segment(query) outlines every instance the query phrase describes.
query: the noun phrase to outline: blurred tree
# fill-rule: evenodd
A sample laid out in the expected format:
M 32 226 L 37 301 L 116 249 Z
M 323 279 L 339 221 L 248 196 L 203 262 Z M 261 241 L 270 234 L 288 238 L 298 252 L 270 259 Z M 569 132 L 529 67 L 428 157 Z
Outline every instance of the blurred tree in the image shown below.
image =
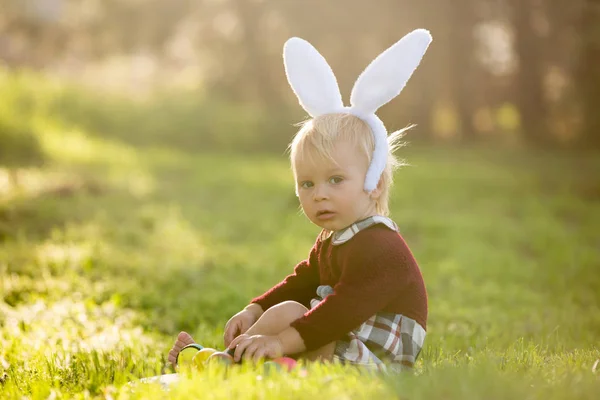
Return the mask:
M 531 145 L 546 147 L 552 145 L 554 141 L 548 123 L 548 115 L 547 100 L 544 93 L 544 80 L 547 71 L 544 56 L 544 42 L 540 35 L 539 29 L 535 29 L 536 20 L 544 18 L 543 4 L 537 0 L 511 0 L 512 14 L 515 33 L 515 47 L 518 58 L 518 67 L 515 78 L 516 103 L 520 113 L 522 128 L 522 134 L 527 142 Z
M 233 76 L 230 82 L 232 85 L 228 88 L 231 93 L 238 95 L 239 100 L 265 105 L 277 104 L 279 100 L 276 91 L 276 85 L 272 78 L 273 60 L 269 56 L 269 48 L 267 38 L 272 34 L 266 22 L 269 3 L 262 1 L 230 0 L 228 5 L 231 13 L 230 17 L 237 21 L 237 33 L 229 48 L 239 56 L 238 72 Z M 223 64 L 229 63 L 226 54 Z
M 189 14 L 190 0 L 173 0 L 166 2 L 159 0 L 147 0 L 143 2 L 135 0 L 2 0 L 3 4 L 0 16 L 0 59 L 11 68 L 26 67 L 41 69 L 53 63 L 59 63 L 68 57 L 78 58 L 82 62 L 92 62 L 105 57 L 125 53 L 130 54 L 139 51 L 148 51 L 161 56 L 168 41 L 173 35 L 180 21 Z M 200 7 L 203 1 L 196 1 L 194 7 Z
M 15 68 L 22 67 L 39 68 L 43 67 L 48 57 L 54 57 L 62 55 L 65 48 L 65 31 L 59 23 L 60 16 L 63 11 L 63 0 L 3 0 L 2 9 L 0 13 L 0 59 L 9 67 Z
M 53 67 L 62 67 L 74 76 L 80 71 L 116 60 L 126 70 L 118 73 L 136 78 L 138 65 L 143 75 L 147 65 L 157 73 L 145 82 L 166 86 L 179 79 L 179 71 L 192 71 L 193 77 L 211 96 L 259 108 L 267 107 L 282 115 L 288 112 L 300 115 L 296 99 L 290 91 L 281 66 L 281 47 L 289 36 L 300 36 L 312 42 L 328 60 L 336 74 L 345 102 L 358 75 L 375 56 L 412 29 L 423 27 L 430 29 L 435 39 L 423 62 L 399 98 L 381 108 L 379 113 L 390 130 L 401 128 L 409 123 L 419 124 L 418 131 L 411 140 L 434 136 L 434 117 L 442 107 L 462 138 L 468 141 L 478 136 L 477 129 L 500 133 L 496 110 L 513 103 L 519 111 L 522 135 L 533 146 L 555 145 L 556 123 L 567 120 L 574 126 L 576 98 L 582 100 L 586 124 L 580 135 L 583 143 L 597 143 L 599 122 L 595 112 L 599 103 L 598 64 L 598 0 L 424 0 L 417 3 L 405 0 L 325 2 L 321 0 L 288 1 L 274 0 L 59 0 L 0 0 L 0 61 L 14 69 L 24 67 L 54 71 Z
M 581 92 L 581 97 L 583 101 L 583 127 L 580 137 L 580 143 L 587 148 L 600 149 L 600 36 L 600 0 L 583 0 L 583 5 L 581 19 L 581 51 L 577 73 L 578 88 Z
M 452 16 L 445 25 L 450 29 L 447 35 L 448 47 L 450 51 L 448 66 L 450 70 L 450 80 L 452 88 L 452 94 L 458 116 L 461 137 L 467 140 L 474 140 L 476 136 L 476 130 L 473 124 L 476 106 L 475 102 L 476 96 L 478 72 L 475 60 L 475 51 L 474 28 L 477 22 L 476 7 L 474 0 L 457 0 L 445 3 L 446 9 L 444 14 Z

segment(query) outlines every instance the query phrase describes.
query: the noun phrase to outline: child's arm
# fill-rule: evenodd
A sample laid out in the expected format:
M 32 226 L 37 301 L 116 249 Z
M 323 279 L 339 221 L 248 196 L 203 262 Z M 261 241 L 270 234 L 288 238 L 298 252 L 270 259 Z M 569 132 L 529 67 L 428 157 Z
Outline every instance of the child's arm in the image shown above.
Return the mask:
M 237 336 L 246 332 L 260 317 L 268 308 L 287 300 L 294 300 L 304 304 L 309 303 L 311 298 L 318 283 L 318 274 L 317 259 L 319 239 L 310 251 L 308 259 L 301 262 L 296 266 L 293 273 L 262 295 L 252 300 L 250 304 L 230 319 L 225 326 L 224 339 L 225 346 L 229 346 L 232 341 Z
M 264 311 L 260 305 L 256 303 L 252 303 L 247 306 L 243 309 L 251 312 L 255 317 L 257 321 L 262 315 L 264 312 Z
M 405 293 L 413 284 L 417 285 L 419 277 L 416 262 L 403 240 L 394 240 L 386 242 L 387 237 L 381 237 L 376 234 L 370 234 L 366 234 L 355 237 L 351 246 L 342 259 L 342 275 L 332 294 L 302 317 L 293 322 L 290 326 L 297 331 L 302 338 L 305 346 L 309 351 L 317 349 L 333 341 L 341 339 L 349 332 L 358 327 L 376 313 L 381 311 L 395 298 L 401 293 Z M 415 299 L 416 303 L 422 299 Z
M 224 345 L 228 347 L 232 340 L 239 335 L 244 333 L 259 319 L 263 312 L 262 308 L 257 304 L 250 304 L 242 310 L 229 319 L 224 328 Z

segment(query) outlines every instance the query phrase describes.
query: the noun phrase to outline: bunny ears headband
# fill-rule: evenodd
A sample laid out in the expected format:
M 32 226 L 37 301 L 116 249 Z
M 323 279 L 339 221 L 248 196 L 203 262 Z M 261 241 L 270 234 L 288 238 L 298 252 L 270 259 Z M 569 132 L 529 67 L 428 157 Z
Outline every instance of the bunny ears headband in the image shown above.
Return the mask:
M 324 57 L 308 42 L 296 37 L 289 38 L 284 47 L 284 64 L 288 81 L 303 108 L 312 117 L 333 113 L 348 113 L 363 119 L 370 127 L 374 137 L 375 147 L 371 163 L 368 169 L 363 189 L 370 192 L 376 188 L 387 161 L 388 150 L 387 131 L 383 123 L 375 114 L 379 108 L 398 96 L 420 62 L 432 40 L 430 33 L 424 29 L 418 29 L 409 33 L 373 60 L 357 79 L 351 93 L 351 106 L 345 108 L 335 76 Z

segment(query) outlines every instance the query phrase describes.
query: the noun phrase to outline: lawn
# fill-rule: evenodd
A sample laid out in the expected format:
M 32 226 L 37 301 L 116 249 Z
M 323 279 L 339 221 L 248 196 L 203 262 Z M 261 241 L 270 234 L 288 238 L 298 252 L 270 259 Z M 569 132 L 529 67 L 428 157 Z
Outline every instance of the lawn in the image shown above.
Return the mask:
M 399 151 L 410 164 L 396 173 L 391 213 L 419 262 L 428 289 L 430 310 L 426 343 L 413 375 L 381 377 L 336 365 L 310 365 L 306 376 L 296 373 L 265 376 L 250 367 L 190 376 L 166 395 L 156 385 L 129 386 L 126 382 L 165 371 L 167 352 L 179 330 L 188 330 L 202 345 L 221 348 L 224 322 L 253 298 L 280 280 L 306 255 L 318 231 L 302 214 L 294 194 L 290 170 L 284 155 L 200 154 L 181 148 L 134 143 L 72 127 L 46 125 L 40 138 L 49 163 L 20 171 L 18 190 L 8 184 L 7 170 L 0 168 L 0 398 L 187 398 L 195 395 L 207 398 L 401 398 L 470 399 L 474 398 L 597 399 L 600 391 L 600 311 L 600 162 L 597 155 L 582 156 L 503 149 L 408 146 Z

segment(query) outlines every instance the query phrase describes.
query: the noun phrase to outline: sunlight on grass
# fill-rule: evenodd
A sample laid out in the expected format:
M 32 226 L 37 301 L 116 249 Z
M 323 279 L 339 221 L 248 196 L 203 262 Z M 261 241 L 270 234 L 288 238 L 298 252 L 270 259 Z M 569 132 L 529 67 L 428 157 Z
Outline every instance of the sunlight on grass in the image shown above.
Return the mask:
M 5 386 L 6 394 L 31 393 L 35 398 L 51 387 L 76 388 L 96 391 L 95 387 L 103 386 L 110 382 L 125 383 L 140 362 L 143 370 L 142 374 L 159 372 L 159 359 L 149 354 L 155 346 L 155 340 L 144 332 L 136 322 L 140 319 L 135 312 L 120 309 L 110 302 L 99 304 L 89 301 L 82 301 L 81 296 L 76 293 L 70 297 L 51 304 L 41 299 L 12 308 L 4 306 L 0 308 L 0 315 L 4 321 L 0 342 L 1 377 L 4 370 L 9 382 Z M 143 357 L 135 356 L 143 352 L 147 354 Z
M 146 150 L 129 154 L 129 161 L 105 158 L 68 161 L 80 167 L 85 180 L 97 180 L 105 190 L 80 196 L 36 196 L 12 205 L 11 218 L 25 229 L 0 249 L 2 312 L 0 363 L 5 374 L 4 390 L 10 398 L 24 392 L 33 398 L 109 398 L 165 398 L 163 391 L 143 385 L 134 390 L 126 382 L 164 372 L 165 356 L 176 332 L 187 329 L 204 345 L 221 348 L 223 323 L 256 295 L 282 278 L 307 253 L 317 231 L 299 212 L 285 159 L 262 159 L 228 156 L 190 157 L 170 151 Z M 413 155 L 418 164 L 399 173 L 392 212 L 421 265 L 429 291 L 431 312 L 428 337 L 414 375 L 376 379 L 341 367 L 312 368 L 307 376 L 286 375 L 266 377 L 254 369 L 191 377 L 169 392 L 167 397 L 254 398 L 312 398 L 323 395 L 342 398 L 504 398 L 512 396 L 534 398 L 589 398 L 600 386 L 592 367 L 600 354 L 595 346 L 600 319 L 593 241 L 596 213 L 587 203 L 574 200 L 572 194 L 560 192 L 551 196 L 535 192 L 536 173 L 530 171 L 519 180 L 497 163 L 473 170 L 485 162 L 470 155 L 452 163 L 455 175 L 439 181 L 433 196 L 427 177 L 437 177 L 444 159 Z M 125 187 L 127 178 L 113 180 L 107 170 L 121 171 L 127 177 L 129 167 L 149 175 L 156 188 L 139 197 Z M 29 236 L 49 214 L 52 228 L 39 236 Z M 554 206 L 569 210 L 570 232 L 562 232 L 562 216 Z M 498 186 L 485 184 L 492 179 Z
M 58 163 L 89 165 L 100 165 L 106 168 L 105 178 L 108 182 L 127 189 L 134 195 L 140 197 L 146 196 L 156 190 L 156 183 L 140 158 L 138 151 L 134 148 L 126 144 L 91 136 L 78 129 L 59 127 L 52 128 L 44 126 L 42 138 L 42 144 L 46 152 Z
M 167 393 L 152 385 L 127 385 L 131 381 L 165 372 L 165 358 L 177 332 L 187 330 L 204 346 L 223 348 L 223 327 L 228 318 L 292 271 L 295 264 L 306 257 L 318 231 L 299 210 L 288 160 L 282 155 L 195 154 L 205 122 L 196 115 L 197 99 L 157 102 L 156 109 L 166 106 L 178 117 L 181 104 L 187 104 L 186 121 L 142 118 L 144 110 L 124 101 L 105 100 L 102 112 L 92 113 L 93 97 L 81 108 L 79 95 L 52 83 L 4 77 L 0 69 L 0 114 L 18 134 L 38 136 L 46 157 L 44 164 L 8 165 L 19 177 L 19 187 L 11 186 L 8 168 L 0 168 L 0 397 L 41 399 L 76 398 L 277 398 L 303 399 L 328 398 L 492 399 L 499 398 L 556 399 L 595 399 L 600 391 L 600 372 L 593 367 L 600 358 L 600 283 L 598 245 L 600 215 L 593 178 L 600 174 L 599 158 L 478 148 L 403 148 L 398 155 L 411 165 L 398 171 L 392 197 L 392 215 L 420 265 L 428 288 L 430 310 L 426 343 L 413 375 L 377 377 L 339 366 L 309 365 L 305 376 L 298 373 L 267 375 L 253 367 L 191 375 Z M 135 121 L 143 121 L 153 137 L 140 137 Z M 245 120 L 235 120 L 229 125 L 241 130 Z M 237 131 L 231 131 L 227 139 L 235 143 Z
M 60 171 L 47 168 L 20 168 L 14 172 L 17 176 L 18 182 L 10 182 L 9 175 L 9 171 L 5 168 L 0 168 L 0 195 L 5 200 L 20 197 L 35 197 L 46 192 L 56 191 L 68 187 L 74 188 L 81 187 L 84 183 L 83 179 L 78 175 L 64 171 Z
M 96 305 L 89 302 L 82 302 L 76 294 L 74 298 L 68 298 L 55 303 L 48 304 L 41 298 L 29 305 L 21 305 L 14 308 L 3 310 L 4 318 L 5 340 L 9 338 L 8 347 L 17 345 L 21 347 L 20 356 L 22 362 L 40 352 L 47 355 L 60 350 L 70 353 L 95 350 L 102 351 L 109 351 L 131 346 L 135 343 L 150 343 L 150 339 L 146 339 L 140 327 L 135 326 L 135 315 L 132 311 L 118 310 L 115 305 L 109 302 L 100 305 Z M 11 343 L 11 336 L 19 339 Z
M 130 268 L 141 269 L 140 274 L 145 269 L 153 270 L 155 279 L 169 273 L 170 268 L 201 264 L 205 261 L 207 253 L 201 233 L 185 219 L 177 206 L 173 205 L 160 206 L 147 203 L 132 213 L 129 226 L 120 228 L 106 223 L 110 228 L 104 233 L 107 237 L 102 238 L 98 248 L 97 256 L 101 264 L 109 263 L 118 268 Z M 138 251 L 144 247 L 149 251 Z
M 238 368 L 231 368 L 227 371 L 223 368 L 214 368 L 206 374 L 191 374 L 172 390 L 172 398 L 185 398 L 191 395 L 199 396 L 206 395 L 216 399 L 247 398 L 250 393 L 264 393 L 264 397 L 273 398 L 305 399 L 316 398 L 339 398 L 348 386 L 353 388 L 351 398 L 361 399 L 386 398 L 393 396 L 393 392 L 380 380 L 367 373 L 361 373 L 353 368 L 344 368 L 338 365 L 325 365 L 315 364 L 308 366 L 301 365 L 295 370 L 290 373 L 277 373 L 265 374 L 261 364 L 257 365 L 244 365 Z M 148 396 L 153 392 L 146 392 Z M 305 367 L 306 373 L 302 371 Z
M 59 268 L 64 265 L 66 267 L 83 264 L 90 257 L 91 251 L 90 245 L 77 245 L 73 243 L 61 244 L 51 242 L 43 244 L 37 248 L 37 257 L 39 265 L 43 268 L 53 264 Z

